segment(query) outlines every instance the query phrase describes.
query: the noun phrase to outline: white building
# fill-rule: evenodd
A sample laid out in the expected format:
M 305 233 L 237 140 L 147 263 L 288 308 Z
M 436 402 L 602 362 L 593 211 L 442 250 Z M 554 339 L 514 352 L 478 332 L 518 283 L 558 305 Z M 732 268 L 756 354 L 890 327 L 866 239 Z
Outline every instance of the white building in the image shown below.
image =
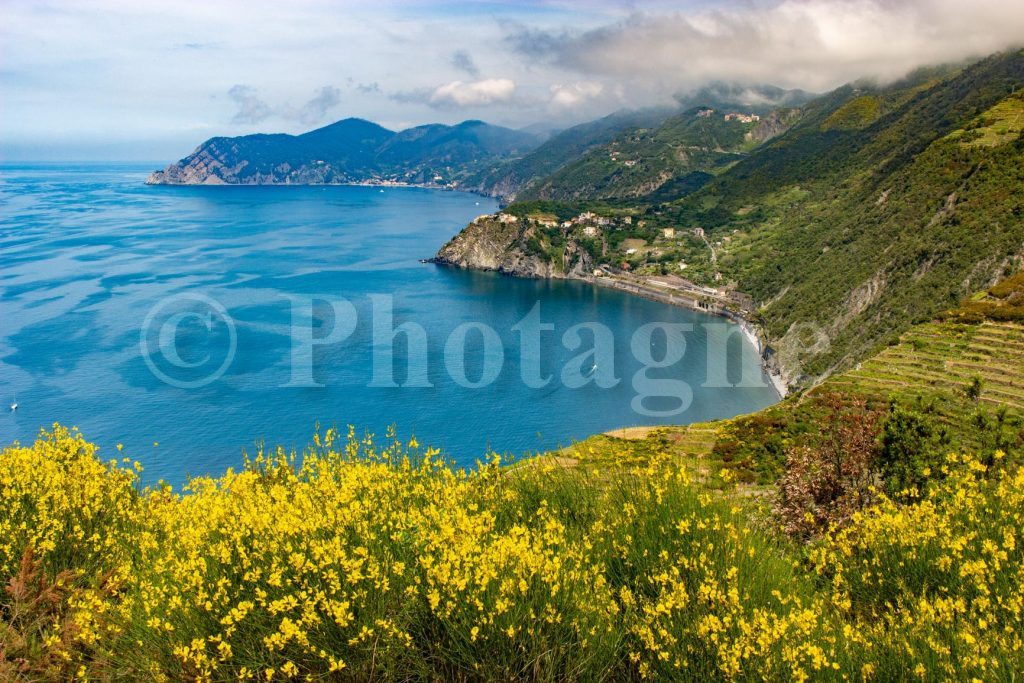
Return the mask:
M 737 120 L 744 123 L 751 123 L 759 121 L 760 117 L 755 114 L 729 113 L 724 116 L 724 121 Z

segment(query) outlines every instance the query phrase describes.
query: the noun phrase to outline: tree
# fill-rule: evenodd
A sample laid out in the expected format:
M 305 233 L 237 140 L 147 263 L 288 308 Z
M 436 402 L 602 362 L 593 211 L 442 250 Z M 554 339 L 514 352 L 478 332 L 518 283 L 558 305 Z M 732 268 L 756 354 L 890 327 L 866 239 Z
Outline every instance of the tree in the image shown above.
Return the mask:
M 983 388 L 983 381 L 980 376 L 974 376 L 971 381 L 971 382 L 964 390 L 965 393 L 968 399 L 969 399 L 979 403 Z
M 832 524 L 843 524 L 856 512 L 874 501 L 875 464 L 878 457 L 878 426 L 881 411 L 869 409 L 865 401 L 844 399 L 840 394 L 831 394 L 822 401 L 830 413 L 821 441 L 796 446 L 786 450 L 786 470 L 780 483 L 777 511 L 788 534 L 808 537 Z
M 937 470 L 940 454 L 936 446 L 942 435 L 936 428 L 933 419 L 926 414 L 912 410 L 893 401 L 882 425 L 882 441 L 879 462 L 881 474 L 885 480 L 890 493 L 895 495 L 912 488 L 918 488 Z

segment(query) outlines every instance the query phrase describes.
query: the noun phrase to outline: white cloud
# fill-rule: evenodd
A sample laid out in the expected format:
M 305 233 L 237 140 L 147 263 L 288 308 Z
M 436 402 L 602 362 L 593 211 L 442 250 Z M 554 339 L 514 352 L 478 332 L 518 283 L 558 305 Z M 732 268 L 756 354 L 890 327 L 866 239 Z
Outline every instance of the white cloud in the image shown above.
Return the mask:
M 984 55 L 1024 42 L 1024 3 L 997 0 L 783 0 L 769 3 L 720 4 L 713 8 L 663 14 L 635 13 L 629 17 L 591 30 L 538 30 L 521 25 L 508 32 L 507 40 L 514 49 L 530 61 L 618 82 L 639 95 L 665 89 L 694 87 L 715 79 L 754 84 L 767 83 L 822 91 L 862 77 L 896 78 L 916 67 Z
M 556 107 L 567 108 L 578 106 L 584 102 L 598 97 L 604 93 L 605 89 L 601 83 L 593 82 L 579 82 L 570 84 L 558 84 L 550 86 L 551 94 L 551 104 Z
M 596 0 L 586 3 L 546 0 L 534 3 L 373 0 L 245 0 L 195 3 L 176 0 L 84 0 L 73 2 L 0 1 L 0 159 L 12 150 L 25 159 L 40 150 L 73 158 L 72 145 L 145 150 L 149 157 L 177 158 L 205 137 L 260 132 L 301 132 L 330 119 L 356 115 L 392 126 L 480 118 L 511 127 L 543 122 L 568 125 L 624 107 L 672 103 L 672 95 L 719 80 L 746 87 L 766 83 L 822 91 L 863 76 L 896 77 L 917 66 L 988 54 L 1012 43 L 1024 43 L 1024 2 L 1007 0 Z M 226 95 L 235 83 L 245 87 Z
M 437 87 L 430 95 L 429 102 L 436 106 L 457 106 L 461 107 L 480 106 L 485 106 L 510 100 L 516 89 L 516 84 L 513 80 L 506 78 L 491 78 L 470 82 L 465 82 L 458 80 Z

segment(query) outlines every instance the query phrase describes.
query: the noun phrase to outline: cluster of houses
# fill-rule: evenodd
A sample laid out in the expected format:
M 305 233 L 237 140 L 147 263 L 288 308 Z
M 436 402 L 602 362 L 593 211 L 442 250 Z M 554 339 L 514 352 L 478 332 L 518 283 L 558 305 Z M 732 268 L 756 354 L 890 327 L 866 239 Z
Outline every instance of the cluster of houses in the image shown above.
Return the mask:
M 759 122 L 760 118 L 757 114 L 746 114 L 733 112 L 724 115 L 724 121 L 736 120 L 745 123 Z
M 734 120 L 746 123 L 751 123 L 758 122 L 760 119 L 759 115 L 753 114 L 747 114 L 736 112 L 725 113 L 724 118 L 725 122 Z M 715 112 L 715 110 L 710 108 L 705 108 L 697 111 L 696 117 L 701 118 L 710 118 Z
M 587 224 L 584 228 L 584 234 L 591 236 L 596 236 L 596 227 L 607 227 L 612 225 L 613 219 L 609 217 L 600 216 L 590 211 L 586 211 L 575 217 L 562 222 L 561 227 L 566 228 L 570 228 L 577 225 Z M 631 224 L 632 218 L 626 216 L 626 222 Z M 594 232 L 588 233 L 586 228 L 594 228 Z
M 585 211 L 577 216 L 561 222 L 553 217 L 531 217 L 535 223 L 546 228 L 580 229 L 584 237 L 595 238 L 601 234 L 602 229 L 611 227 L 620 228 L 634 223 L 634 218 L 630 216 L 611 217 L 599 215 L 591 211 Z M 665 227 L 658 230 L 660 238 L 666 240 L 676 240 L 688 233 L 699 239 L 706 239 L 704 229 L 699 227 L 686 229 L 678 227 Z M 626 257 L 634 256 L 642 252 L 648 256 L 656 258 L 663 254 L 663 250 L 656 245 L 639 247 L 631 245 L 628 241 L 624 253 Z M 677 274 L 673 278 L 680 279 L 692 293 L 706 296 L 719 297 L 723 295 L 718 289 L 698 286 L 687 280 L 681 280 Z M 478 217 L 474 222 L 486 219 L 496 220 L 502 224 L 517 224 L 523 219 L 511 214 L 500 212 Z M 629 261 L 624 260 L 610 271 L 630 272 L 633 267 Z M 603 270 L 610 267 L 603 265 L 592 273 L 596 277 L 608 277 L 609 273 Z M 687 271 L 690 265 L 681 260 L 674 264 L 678 271 Z M 730 236 L 724 236 L 714 244 L 720 248 L 724 242 L 732 241 Z M 713 276 L 715 282 L 721 282 L 723 278 L 720 272 L 715 272 Z M 637 220 L 635 224 L 639 227 L 644 227 L 645 220 Z M 644 245 L 644 240 L 629 240 L 635 244 Z
M 577 216 L 561 222 L 553 218 L 535 218 L 536 223 L 545 228 L 557 228 L 570 229 L 574 227 L 582 227 L 583 236 L 594 237 L 599 236 L 601 228 L 607 228 L 617 224 L 621 226 L 633 225 L 634 221 L 633 216 L 623 216 L 616 218 L 601 216 L 591 211 L 585 211 Z M 516 215 L 500 212 L 495 216 L 489 214 L 477 217 L 474 221 L 496 218 L 501 224 L 511 224 L 516 223 L 520 220 Z M 669 227 L 660 229 L 661 237 L 665 239 L 674 239 L 682 235 L 682 229 Z M 705 233 L 703 228 L 698 227 L 689 230 L 695 237 L 703 238 Z M 644 227 L 647 221 L 640 220 L 635 224 L 639 227 Z

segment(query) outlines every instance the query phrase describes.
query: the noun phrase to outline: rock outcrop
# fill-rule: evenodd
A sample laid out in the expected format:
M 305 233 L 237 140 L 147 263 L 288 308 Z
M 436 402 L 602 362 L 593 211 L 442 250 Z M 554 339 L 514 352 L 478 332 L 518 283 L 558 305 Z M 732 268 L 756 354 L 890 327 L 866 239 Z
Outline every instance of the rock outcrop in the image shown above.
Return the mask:
M 550 236 L 534 221 L 505 214 L 479 216 L 439 250 L 432 262 L 456 267 L 492 271 L 519 277 L 544 278 L 590 278 L 595 268 L 593 257 L 570 235 L 563 233 L 560 246 L 553 246 Z

